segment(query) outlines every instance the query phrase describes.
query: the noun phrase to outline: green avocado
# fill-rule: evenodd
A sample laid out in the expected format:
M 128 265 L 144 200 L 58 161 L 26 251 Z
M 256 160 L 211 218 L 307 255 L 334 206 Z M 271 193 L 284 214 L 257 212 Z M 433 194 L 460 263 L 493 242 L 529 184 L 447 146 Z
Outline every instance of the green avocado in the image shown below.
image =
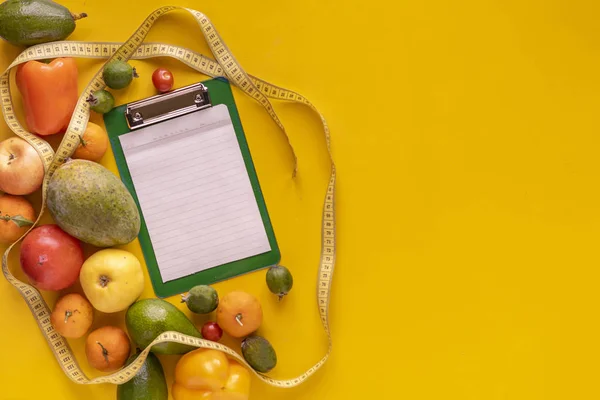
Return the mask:
M 117 400 L 168 400 L 168 389 L 166 380 L 162 366 L 156 355 L 149 353 L 147 358 L 135 375 L 131 380 L 121 385 L 117 385 Z M 139 349 L 138 353 L 131 356 L 127 361 L 127 365 L 131 364 L 139 355 Z
M 126 326 L 131 338 L 137 346 L 144 349 L 157 337 L 161 334 L 167 331 L 173 331 L 182 333 L 187 335 L 202 338 L 201 334 L 187 316 L 176 307 L 167 301 L 152 298 L 154 299 L 144 299 L 137 302 L 130 306 L 126 314 Z M 152 347 L 151 351 L 158 354 L 184 354 L 196 348 L 194 347 L 176 343 L 161 343 Z
M 84 242 L 99 247 L 109 247 L 126 244 L 134 240 L 138 235 L 141 225 L 141 220 L 137 206 L 129 191 L 117 176 L 99 164 L 85 160 L 70 160 L 56 170 L 49 182 L 47 196 L 47 206 L 54 220 L 66 232 Z
M 74 15 L 67 8 L 50 0 L 8 0 L 0 4 L 0 37 L 17 46 L 26 46 L 66 39 L 75 29 L 77 19 L 87 17 L 85 13 Z

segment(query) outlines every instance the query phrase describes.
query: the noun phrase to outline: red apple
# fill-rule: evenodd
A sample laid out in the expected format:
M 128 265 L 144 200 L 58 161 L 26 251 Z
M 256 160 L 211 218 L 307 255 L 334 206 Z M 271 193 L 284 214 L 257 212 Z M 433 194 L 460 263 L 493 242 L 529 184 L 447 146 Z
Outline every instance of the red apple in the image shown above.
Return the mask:
M 0 190 L 9 194 L 16 195 L 26 195 L 32 193 L 42 186 L 44 175 L 44 167 L 41 158 L 33 147 L 26 141 L 18 137 L 13 137 L 0 142 Z
M 76 239 L 62 230 L 56 225 L 44 225 L 33 230 L 26 236 L 22 243 L 21 248 L 20 262 L 23 270 L 33 285 L 42 290 L 61 290 L 67 288 L 77 281 L 84 259 L 81 243 Z

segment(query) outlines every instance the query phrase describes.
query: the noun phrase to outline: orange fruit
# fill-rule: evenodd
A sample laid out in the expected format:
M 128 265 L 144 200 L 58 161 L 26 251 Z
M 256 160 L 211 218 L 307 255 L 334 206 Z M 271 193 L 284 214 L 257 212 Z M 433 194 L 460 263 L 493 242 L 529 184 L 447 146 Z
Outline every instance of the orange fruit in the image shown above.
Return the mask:
M 87 127 L 82 137 L 81 142 L 71 158 L 82 159 L 97 162 L 102 158 L 108 149 L 109 141 L 106 131 L 100 126 L 89 121 Z
M 262 308 L 257 298 L 247 292 L 236 291 L 228 294 L 221 299 L 217 311 L 217 323 L 223 330 L 231 336 L 238 338 L 246 336 L 256 331 L 260 326 L 262 322 L 263 316 Z
M 125 364 L 130 354 L 131 349 L 129 339 L 127 335 L 122 329 L 112 326 L 105 326 L 94 331 L 89 335 L 86 341 L 86 355 L 90 366 L 100 371 L 109 372 L 117 370 Z
M 80 338 L 88 331 L 92 324 L 93 320 L 93 309 L 89 301 L 79 294 L 75 293 L 65 295 L 58 300 L 51 315 L 51 322 L 55 329 L 63 336 L 69 338 Z
M 33 222 L 35 221 L 35 212 L 31 204 L 24 197 L 16 196 L 4 194 L 0 196 L 0 242 L 9 243 L 13 243 L 23 235 L 24 235 L 31 226 L 22 220 L 27 220 Z M 20 227 L 15 221 L 16 217 L 20 217 L 19 220 L 23 226 Z
M 249 371 L 233 359 L 228 359 L 225 354 L 219 351 L 210 349 L 198 349 L 184 355 L 178 362 L 175 368 L 175 375 L 171 393 L 174 400 L 193 400 L 197 399 L 216 400 L 248 400 L 251 380 Z

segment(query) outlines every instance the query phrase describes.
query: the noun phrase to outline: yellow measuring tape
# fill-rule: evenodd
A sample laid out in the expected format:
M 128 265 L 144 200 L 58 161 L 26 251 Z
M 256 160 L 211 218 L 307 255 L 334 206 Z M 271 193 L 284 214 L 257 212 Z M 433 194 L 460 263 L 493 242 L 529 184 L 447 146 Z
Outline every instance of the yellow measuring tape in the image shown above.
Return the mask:
M 73 382 L 84 384 L 96 384 L 105 383 L 122 384 L 131 379 L 144 362 L 152 346 L 159 343 L 174 342 L 222 351 L 241 362 L 267 384 L 285 388 L 299 385 L 318 370 L 326 361 L 331 353 L 332 345 L 329 323 L 329 301 L 335 261 L 335 208 L 334 204 L 336 173 L 331 151 L 330 131 L 324 118 L 307 99 L 295 92 L 276 86 L 246 73 L 231 53 L 208 18 L 199 11 L 173 6 L 166 6 L 153 11 L 125 43 L 57 42 L 33 46 L 22 52 L 0 77 L 0 97 L 3 116 L 10 129 L 33 146 L 43 161 L 46 172 L 42 188 L 42 208 L 36 221 L 27 234 L 39 223 L 45 208 L 47 185 L 52 175 L 74 152 L 87 125 L 90 111 L 86 98 L 93 92 L 105 87 L 102 77 L 102 69 L 98 71 L 81 95 L 63 140 L 55 153 L 48 143 L 25 130 L 15 116 L 10 89 L 10 69 L 27 61 L 58 57 L 109 58 L 108 61 L 150 58 L 164 56 L 175 58 L 201 73 L 213 77 L 226 77 L 236 86 L 261 104 L 287 137 L 285 129 L 268 98 L 297 102 L 308 106 L 320 116 L 325 134 L 327 147 L 331 161 L 331 174 L 326 193 L 322 219 L 322 248 L 318 274 L 317 299 L 321 320 L 328 337 L 328 350 L 324 357 L 307 371 L 295 378 L 284 380 L 277 380 L 254 371 L 237 352 L 224 345 L 175 332 L 165 332 L 155 339 L 132 364 L 111 375 L 90 379 L 81 370 L 67 342 L 53 327 L 50 321 L 50 309 L 37 289 L 15 278 L 8 267 L 8 257 L 10 252 L 25 235 L 7 249 L 2 258 L 2 268 L 5 278 L 18 290 L 25 300 L 62 369 Z M 175 10 L 185 10 L 195 18 L 216 60 L 181 47 L 157 43 L 142 43 L 155 21 L 165 14 Z M 290 148 L 294 157 L 294 176 L 297 168 L 296 156 L 290 142 Z

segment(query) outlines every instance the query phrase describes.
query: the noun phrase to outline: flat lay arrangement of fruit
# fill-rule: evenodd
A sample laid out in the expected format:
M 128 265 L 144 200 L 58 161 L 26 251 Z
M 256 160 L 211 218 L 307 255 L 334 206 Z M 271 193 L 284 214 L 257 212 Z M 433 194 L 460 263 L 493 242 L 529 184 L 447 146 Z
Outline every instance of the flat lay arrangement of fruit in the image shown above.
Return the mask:
M 218 349 L 201 348 L 176 342 L 152 343 L 165 332 L 178 332 L 189 336 L 219 343 L 225 335 L 239 342 L 242 359 L 258 373 L 267 373 L 277 366 L 277 354 L 269 339 L 256 334 L 263 321 L 261 302 L 243 289 L 220 294 L 211 286 L 199 285 L 182 294 L 181 300 L 191 313 L 205 315 L 208 321 L 198 326 L 170 302 L 157 298 L 140 299 L 145 283 L 143 264 L 134 254 L 114 247 L 134 242 L 140 232 L 141 220 L 137 205 L 127 188 L 118 177 L 99 163 L 109 147 L 108 134 L 102 126 L 88 122 L 69 158 L 49 175 L 37 148 L 17 135 L 0 142 L 0 241 L 9 245 L 22 239 L 19 258 L 21 269 L 33 286 L 42 291 L 63 291 L 80 283 L 82 293 L 61 293 L 51 311 L 50 324 L 64 338 L 85 340 L 85 353 L 88 364 L 99 372 L 108 373 L 117 371 L 135 362 L 144 349 L 152 347 L 134 377 L 117 386 L 117 400 L 167 400 L 169 392 L 175 400 L 200 399 L 245 400 L 249 397 L 250 373 L 247 367 Z M 63 134 L 68 130 L 82 94 L 78 90 L 78 66 L 73 58 L 62 56 L 24 62 L 16 67 L 15 81 L 22 98 L 25 126 L 29 132 L 40 137 Z M 66 39 L 86 13 L 74 14 L 61 5 L 49 0 L 9 0 L 0 4 L 0 37 L 16 46 L 30 46 Z M 111 60 L 103 66 L 101 77 L 106 87 L 93 90 L 84 98 L 92 113 L 105 114 L 115 107 L 114 91 L 126 90 L 134 82 L 155 87 L 157 93 L 169 92 L 174 86 L 174 74 L 165 68 L 159 68 L 150 76 L 140 76 L 130 60 Z M 265 284 L 276 302 L 281 302 L 291 292 L 294 282 L 291 272 L 285 267 L 276 264 L 265 272 Z M 37 214 L 26 196 L 41 190 L 54 224 L 36 225 Z M 126 329 L 108 325 L 91 329 L 98 313 L 124 312 Z M 168 388 L 163 367 L 155 354 L 181 355 L 174 372 L 174 383 Z M 84 256 L 84 246 L 93 246 L 92 256 Z

